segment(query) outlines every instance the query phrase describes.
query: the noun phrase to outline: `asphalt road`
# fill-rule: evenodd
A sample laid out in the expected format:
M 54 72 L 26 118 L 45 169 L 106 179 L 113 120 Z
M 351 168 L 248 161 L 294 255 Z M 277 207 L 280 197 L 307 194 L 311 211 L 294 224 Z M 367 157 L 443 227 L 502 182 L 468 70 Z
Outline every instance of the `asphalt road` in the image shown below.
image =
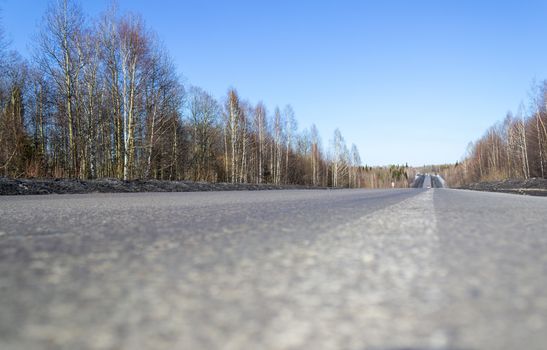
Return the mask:
M 412 185 L 413 188 L 421 188 L 425 189 L 434 188 L 447 188 L 445 180 L 439 175 L 419 174 L 418 174 L 415 179 Z
M 353 190 L 61 195 L 18 197 L 0 197 L 0 349 L 383 349 L 545 349 L 547 345 L 547 198 L 443 189 L 409 189 L 405 190 Z
M 424 177 L 422 188 L 431 188 L 432 186 L 431 176 L 429 175 L 422 175 L 423 179 Z

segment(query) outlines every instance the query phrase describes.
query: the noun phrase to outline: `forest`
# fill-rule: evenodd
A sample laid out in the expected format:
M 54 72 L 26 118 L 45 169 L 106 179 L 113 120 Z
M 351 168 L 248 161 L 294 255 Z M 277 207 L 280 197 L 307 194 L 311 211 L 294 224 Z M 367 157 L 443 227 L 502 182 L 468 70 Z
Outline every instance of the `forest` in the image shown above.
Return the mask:
M 299 131 L 294 109 L 289 105 L 268 111 L 263 102 L 252 103 L 240 96 L 235 88 L 229 88 L 224 98 L 218 99 L 199 87 L 183 84 L 171 57 L 154 32 L 138 14 L 121 14 L 113 7 L 93 19 L 87 17 L 75 0 L 58 0 L 50 3 L 32 46 L 34 54 L 28 59 L 15 52 L 0 30 L 0 176 L 12 178 L 56 178 L 95 179 L 99 178 L 183 180 L 214 182 L 292 184 L 331 187 L 389 187 L 393 181 L 400 187 L 408 187 L 409 165 L 378 167 L 363 166 L 359 151 L 355 145 L 348 147 L 340 131 L 336 129 L 328 145 L 323 144 L 316 126 Z
M 547 178 L 547 81 L 539 83 L 534 83 L 531 89 L 530 98 L 527 104 L 522 103 L 519 107 L 517 113 L 508 112 L 503 120 L 490 127 L 481 138 L 469 144 L 466 154 L 462 160 L 452 165 L 444 165 L 436 168 L 452 186 L 463 186 L 471 183 L 514 179 L 527 180 L 533 178 Z

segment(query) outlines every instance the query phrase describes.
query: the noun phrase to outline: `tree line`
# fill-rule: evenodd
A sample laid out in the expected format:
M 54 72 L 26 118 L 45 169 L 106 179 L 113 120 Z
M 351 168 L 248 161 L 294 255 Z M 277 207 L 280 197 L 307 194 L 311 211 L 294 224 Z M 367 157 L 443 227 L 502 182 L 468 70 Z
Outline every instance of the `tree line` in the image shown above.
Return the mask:
M 229 89 L 225 97 L 219 101 L 200 87 L 183 85 L 169 54 L 140 16 L 132 14 L 119 14 L 113 7 L 94 19 L 88 19 L 77 2 L 69 0 L 57 0 L 50 3 L 33 44 L 33 57 L 27 60 L 11 49 L 0 30 L 0 175 L 7 177 L 46 177 L 88 179 L 104 178 L 185 180 L 219 182 L 291 184 L 342 187 L 387 187 L 394 179 L 405 185 L 400 172 L 393 173 L 393 169 L 364 167 L 357 146 L 348 147 L 340 131 L 336 130 L 329 145 L 323 145 L 316 125 L 299 132 L 294 110 L 290 105 L 269 112 L 262 101 L 254 104 L 242 98 L 234 88 Z
M 516 114 L 508 112 L 504 120 L 490 127 L 481 138 L 469 144 L 467 153 L 463 160 L 451 166 L 441 166 L 441 170 L 445 177 L 453 186 L 457 186 L 482 181 L 491 181 L 511 179 L 547 178 L 547 81 L 533 85 L 528 105 L 521 104 Z

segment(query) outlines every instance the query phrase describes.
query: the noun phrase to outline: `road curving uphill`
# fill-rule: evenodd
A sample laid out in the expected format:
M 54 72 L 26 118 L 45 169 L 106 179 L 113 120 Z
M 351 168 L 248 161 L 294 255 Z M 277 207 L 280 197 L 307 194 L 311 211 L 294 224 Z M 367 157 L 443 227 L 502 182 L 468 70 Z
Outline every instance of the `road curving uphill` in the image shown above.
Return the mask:
M 422 174 L 418 174 L 415 179 L 411 186 L 413 188 L 446 188 L 448 187 L 444 179 L 439 175 Z

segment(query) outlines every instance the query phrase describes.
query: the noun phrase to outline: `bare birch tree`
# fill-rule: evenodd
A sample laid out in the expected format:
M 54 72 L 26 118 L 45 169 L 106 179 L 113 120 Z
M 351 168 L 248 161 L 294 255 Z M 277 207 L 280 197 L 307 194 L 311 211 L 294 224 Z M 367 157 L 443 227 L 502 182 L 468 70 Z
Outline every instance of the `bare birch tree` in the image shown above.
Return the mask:
M 265 166 L 264 161 L 266 153 L 267 122 L 266 113 L 267 115 L 266 109 L 263 103 L 259 102 L 256 106 L 254 110 L 254 122 L 256 131 L 258 135 L 257 160 L 258 173 L 257 180 L 258 183 L 264 183 L 264 168 Z
M 283 124 L 282 115 L 280 109 L 276 107 L 274 114 L 273 130 L 274 138 L 272 145 L 272 163 L 274 183 L 279 185 L 281 181 L 281 172 L 282 150 Z
M 320 162 L 319 164 L 320 156 L 320 146 L 319 144 L 320 138 L 318 130 L 314 123 L 311 128 L 311 146 L 312 168 L 312 183 L 315 187 L 320 183 L 319 179 L 320 167 Z
M 77 47 L 81 31 L 84 25 L 84 18 L 79 7 L 69 0 L 57 0 L 49 6 L 44 18 L 45 25 L 39 36 L 38 43 L 39 52 L 37 53 L 39 65 L 44 72 L 54 81 L 59 92 L 62 97 L 62 108 L 65 117 L 68 134 L 68 149 L 66 150 L 68 158 L 68 171 L 71 176 L 78 176 L 78 166 L 76 136 L 75 110 L 74 106 L 76 83 L 78 78 L 76 75 L 80 68 L 77 59 Z
M 120 55 L 121 76 L 122 84 L 121 94 L 122 98 L 123 134 L 124 156 L 123 179 L 127 180 L 131 177 L 131 173 L 135 155 L 135 131 L 137 114 L 138 112 L 137 95 L 147 69 L 142 69 L 146 61 L 145 58 L 148 53 L 148 44 L 143 22 L 138 16 L 127 16 L 118 23 Z
M 241 114 L 239 98 L 235 89 L 230 89 L 228 92 L 228 96 L 226 102 L 224 115 L 225 123 L 224 131 L 225 135 L 225 151 L 226 157 L 225 162 L 230 164 L 229 171 L 229 182 L 236 183 L 238 179 L 238 168 L 240 157 L 238 146 L 240 139 L 240 128 Z M 228 155 L 228 147 L 230 151 Z M 228 170 L 228 166 L 226 166 L 227 172 Z
M 213 181 L 217 177 L 213 174 L 214 150 L 214 143 L 216 140 L 216 131 L 218 122 L 219 110 L 219 106 L 212 96 L 198 88 L 192 88 L 189 109 L 189 121 L 192 128 L 192 143 L 193 147 L 191 164 L 193 168 L 193 179 L 199 181 Z
M 334 130 L 334 136 L 332 142 L 332 148 L 333 152 L 332 159 L 332 183 L 333 187 L 339 187 L 341 184 L 341 178 L 345 167 L 344 163 L 345 143 L 344 139 L 339 129 Z
M 297 129 L 297 123 L 295 117 L 294 111 L 291 105 L 287 105 L 284 109 L 284 113 L 285 131 L 286 146 L 285 155 L 285 183 L 290 183 L 291 180 L 289 171 L 290 167 L 290 162 L 289 157 L 291 152 L 291 148 L 293 145 L 293 140 L 295 136 Z
M 360 174 L 359 170 L 361 166 L 361 159 L 359 151 L 356 145 L 352 144 L 350 155 L 351 161 L 351 177 L 353 181 L 352 182 L 351 186 L 355 188 L 359 188 L 361 187 L 360 178 Z

